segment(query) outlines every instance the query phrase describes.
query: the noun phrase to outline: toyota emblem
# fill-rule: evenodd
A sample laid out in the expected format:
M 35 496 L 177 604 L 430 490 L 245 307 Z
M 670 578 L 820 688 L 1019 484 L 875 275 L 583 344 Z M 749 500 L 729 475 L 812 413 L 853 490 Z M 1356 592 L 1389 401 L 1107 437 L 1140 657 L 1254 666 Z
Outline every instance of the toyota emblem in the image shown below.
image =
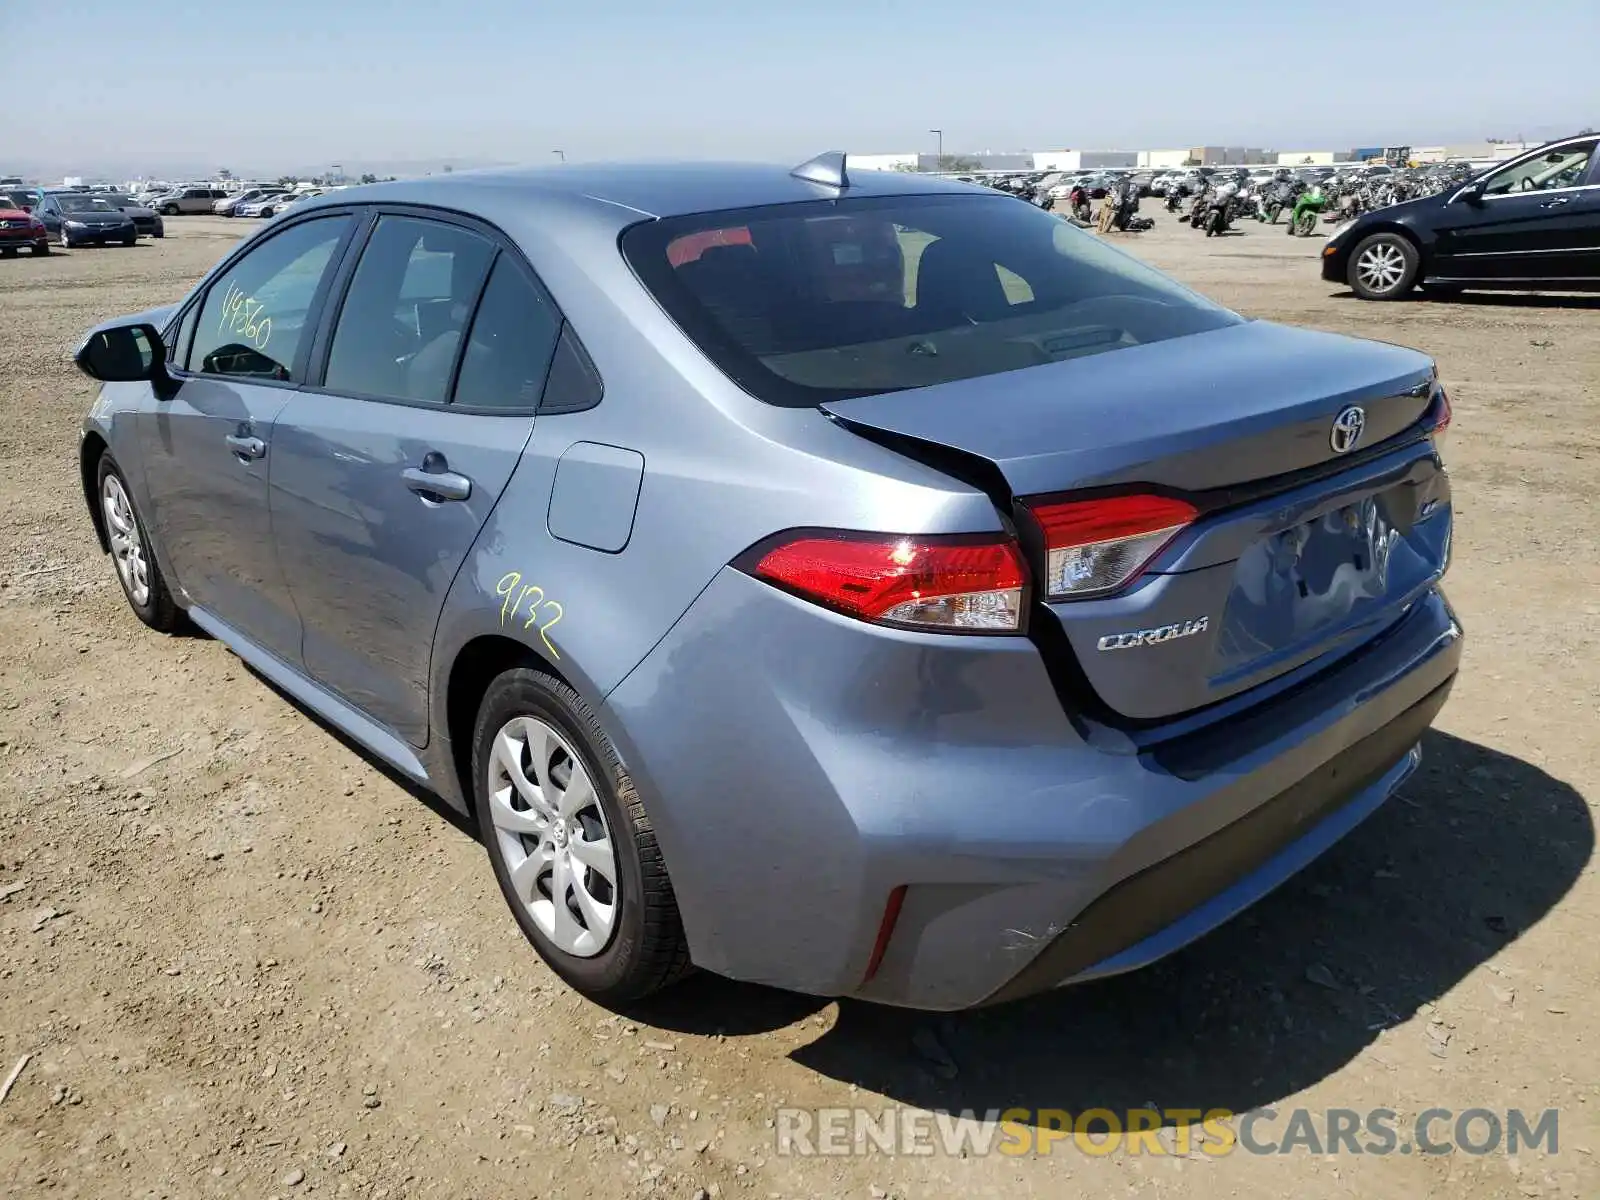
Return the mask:
M 1360 441 L 1365 429 L 1366 417 L 1364 410 L 1360 406 L 1350 405 L 1342 409 L 1334 419 L 1330 434 L 1330 446 L 1335 454 L 1345 454 L 1354 450 Z

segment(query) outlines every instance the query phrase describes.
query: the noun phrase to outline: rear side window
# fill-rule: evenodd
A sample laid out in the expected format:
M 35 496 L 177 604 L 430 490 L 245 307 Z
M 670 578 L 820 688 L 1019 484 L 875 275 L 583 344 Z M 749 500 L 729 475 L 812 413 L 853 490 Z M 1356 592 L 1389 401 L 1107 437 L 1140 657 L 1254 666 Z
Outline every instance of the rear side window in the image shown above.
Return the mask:
M 293 372 L 307 337 L 307 318 L 319 288 L 352 221 L 343 215 L 311 220 L 280 232 L 246 253 L 210 286 L 200 312 L 186 366 L 192 372 L 298 382 Z
M 489 409 L 533 410 L 538 404 L 562 321 L 551 301 L 538 290 L 505 254 L 500 256 L 493 270 L 471 328 L 454 396 L 455 405 Z
M 984 376 L 1237 324 L 1242 319 L 1093 237 L 1031 205 L 1000 196 L 934 196 L 810 202 L 641 223 L 625 233 L 621 246 L 632 268 L 687 335 L 732 378 L 756 397 L 792 407 Z
M 410 217 L 383 216 L 363 252 L 342 307 L 333 338 L 324 383 L 328 391 L 433 404 L 446 403 L 464 331 L 496 252 L 489 240 L 458 226 Z

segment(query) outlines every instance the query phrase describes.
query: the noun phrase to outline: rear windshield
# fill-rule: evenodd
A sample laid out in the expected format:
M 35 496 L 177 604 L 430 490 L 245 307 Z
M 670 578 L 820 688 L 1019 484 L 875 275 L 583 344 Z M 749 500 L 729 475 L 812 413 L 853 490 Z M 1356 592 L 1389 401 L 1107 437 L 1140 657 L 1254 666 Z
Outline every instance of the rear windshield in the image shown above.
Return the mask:
M 1028 203 L 1004 196 L 945 195 L 808 202 L 660 220 L 635 225 L 624 234 L 621 249 L 635 272 L 684 332 L 743 389 L 772 404 L 802 406 L 989 375 L 1216 329 L 1243 320 L 1087 233 Z

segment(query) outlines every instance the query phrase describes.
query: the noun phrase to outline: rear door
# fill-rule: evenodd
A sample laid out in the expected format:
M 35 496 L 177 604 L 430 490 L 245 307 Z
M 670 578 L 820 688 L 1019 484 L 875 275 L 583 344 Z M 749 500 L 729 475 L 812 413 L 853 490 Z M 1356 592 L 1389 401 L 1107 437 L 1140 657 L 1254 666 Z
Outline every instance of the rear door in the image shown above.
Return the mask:
M 402 211 L 381 212 L 349 279 L 342 306 L 318 349 L 326 364 L 318 387 L 296 394 L 278 419 L 271 503 L 276 546 L 304 625 L 303 654 L 308 673 L 347 701 L 417 746 L 427 742 L 427 684 L 434 632 L 448 589 L 518 461 L 529 435 L 561 321 L 556 309 L 513 250 L 474 224 Z
M 301 625 L 275 557 L 268 506 L 269 476 L 275 463 L 274 423 L 303 378 L 311 344 L 311 328 L 355 219 L 345 213 L 297 223 L 257 243 L 217 276 L 181 323 L 174 348 L 174 373 L 182 383 L 173 397 L 139 416 L 139 432 L 152 515 L 177 582 L 190 599 L 288 663 L 299 662 Z

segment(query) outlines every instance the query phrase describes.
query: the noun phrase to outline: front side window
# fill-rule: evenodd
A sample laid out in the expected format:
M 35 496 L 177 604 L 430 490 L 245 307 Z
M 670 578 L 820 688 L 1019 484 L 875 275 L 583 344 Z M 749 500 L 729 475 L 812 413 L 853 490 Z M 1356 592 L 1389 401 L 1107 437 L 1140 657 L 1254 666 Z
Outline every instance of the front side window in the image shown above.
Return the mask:
M 1578 186 L 1584 182 L 1597 143 L 1589 142 L 1558 149 L 1498 171 L 1489 177 L 1484 190 L 1486 195 L 1509 195 L 1530 191 L 1539 191 Z
M 324 387 L 348 394 L 439 404 L 445 403 L 464 330 L 496 251 L 488 240 L 459 226 L 409 217 L 383 216 L 363 252 L 341 311 L 330 351 Z
M 473 321 L 462 361 L 453 401 L 456 405 L 492 409 L 532 410 L 539 402 L 562 320 L 551 301 L 525 277 L 506 254 L 499 256 Z
M 340 215 L 308 221 L 283 231 L 250 251 L 211 284 L 200 312 L 188 358 L 188 369 L 194 372 L 295 382 L 294 369 L 309 332 L 306 321 L 315 298 L 353 218 Z
M 809 202 L 640 223 L 623 235 L 622 250 L 639 277 L 688 336 L 733 379 L 759 399 L 791 407 L 979 377 L 1219 328 L 1243 319 L 1035 206 L 1000 196 L 934 196 Z

